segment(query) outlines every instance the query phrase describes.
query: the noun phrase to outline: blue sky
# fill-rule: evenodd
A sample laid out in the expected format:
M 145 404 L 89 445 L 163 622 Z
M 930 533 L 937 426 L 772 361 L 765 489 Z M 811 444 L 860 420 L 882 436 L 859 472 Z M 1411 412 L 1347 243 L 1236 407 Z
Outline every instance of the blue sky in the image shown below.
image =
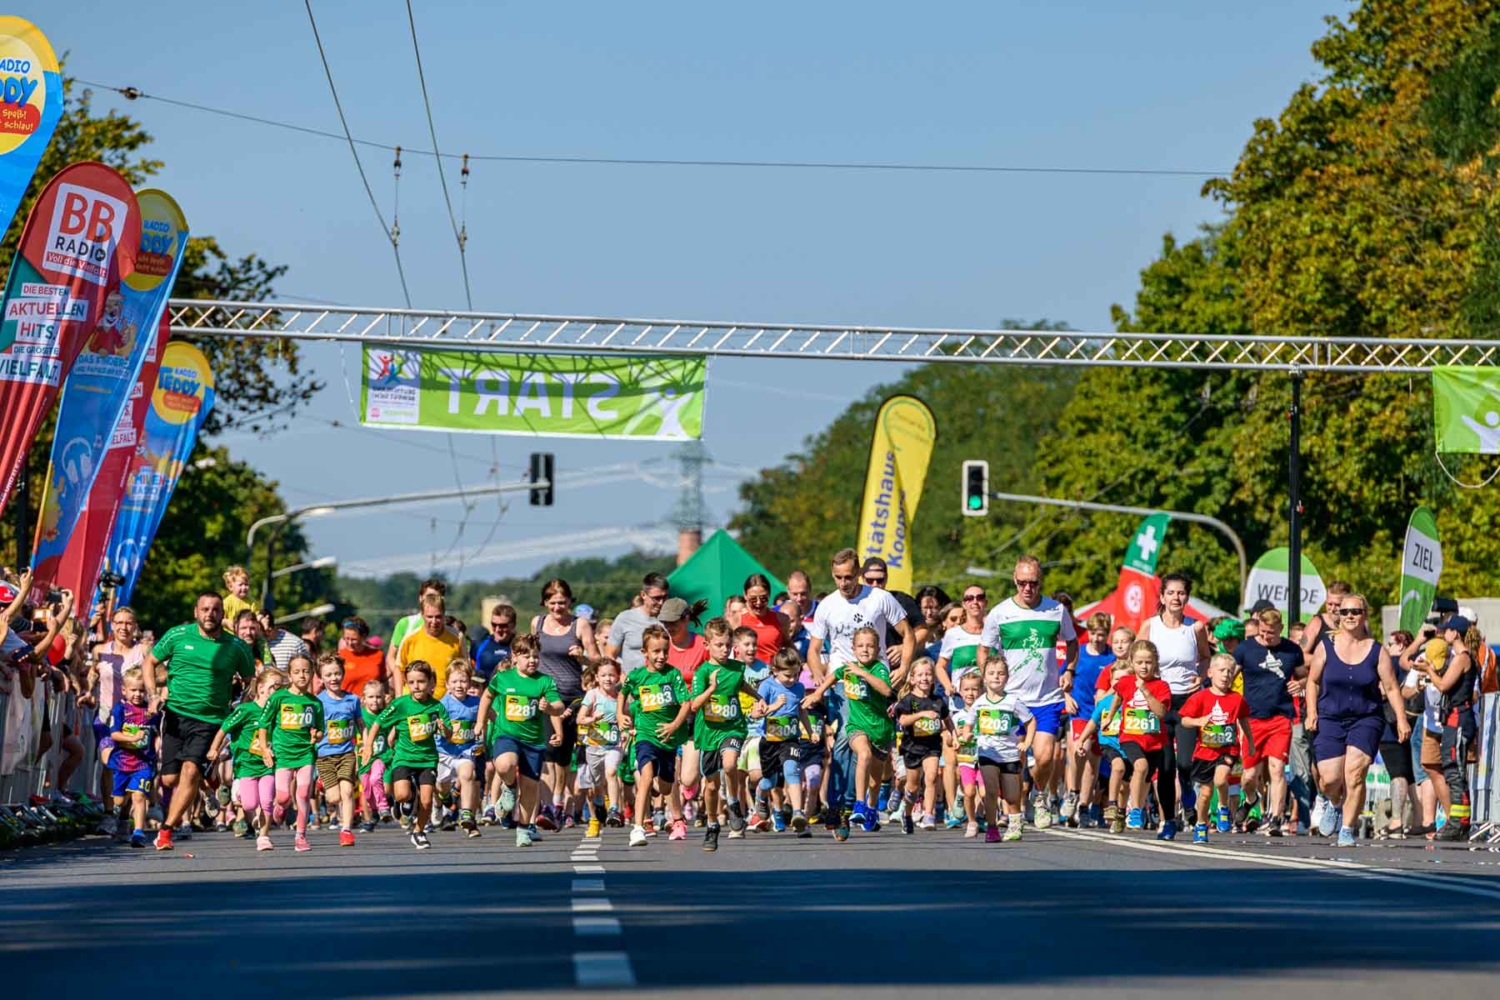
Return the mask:
M 840 3 L 759 5 L 443 3 L 419 0 L 415 13 L 439 139 L 444 152 L 1229 170 L 1257 117 L 1277 115 L 1293 88 L 1317 74 L 1308 47 L 1343 4 L 1270 0 L 1252 5 L 1139 2 Z M 1107 328 L 1110 304 L 1131 302 L 1138 277 L 1168 231 L 1185 237 L 1218 214 L 1195 178 L 805 171 L 495 163 L 475 163 L 464 209 L 475 308 L 502 311 L 992 328 L 1006 317 L 1061 319 L 1082 330 Z M 478 503 L 461 533 L 461 504 L 307 521 L 314 548 L 355 572 L 442 567 L 470 578 L 526 573 L 556 553 L 611 554 L 637 529 L 671 515 L 671 446 L 455 435 L 456 464 L 442 435 L 334 429 L 355 422 L 341 369 L 357 390 L 357 355 L 313 344 L 306 357 L 328 386 L 303 418 L 272 438 L 226 434 L 224 444 L 277 479 L 291 504 L 467 485 L 520 478 L 530 450 L 554 450 L 560 474 L 607 470 L 594 485 L 569 484 L 551 509 Z M 196 232 L 215 234 L 232 254 L 253 252 L 290 266 L 280 297 L 391 307 L 402 304 L 391 255 L 343 143 L 100 92 L 98 108 L 118 107 L 141 119 L 157 139 L 151 153 L 167 162 L 158 184 L 178 197 Z M 14 2 L 12 11 L 41 25 L 78 78 L 333 131 L 339 126 L 302 3 L 73 3 L 63 17 L 55 3 Z M 776 463 L 896 367 L 863 363 L 716 359 L 710 371 L 706 445 L 728 467 L 710 476 L 712 510 L 727 519 L 746 471 Z M 314 3 L 340 96 L 356 137 L 430 148 L 403 2 Z M 401 251 L 416 306 L 463 306 L 457 257 L 432 159 L 408 153 L 400 186 Z M 394 208 L 390 154 L 361 151 L 386 217 Z

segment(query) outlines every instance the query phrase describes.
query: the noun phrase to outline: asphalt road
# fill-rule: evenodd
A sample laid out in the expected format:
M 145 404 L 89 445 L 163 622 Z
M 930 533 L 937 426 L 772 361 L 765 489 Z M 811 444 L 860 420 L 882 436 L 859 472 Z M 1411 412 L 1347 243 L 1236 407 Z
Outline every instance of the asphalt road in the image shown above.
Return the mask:
M 170 854 L 119 848 L 97 840 L 0 856 L 0 979 L 11 996 L 161 992 L 215 997 L 474 995 L 508 992 L 562 995 L 632 987 L 643 995 L 786 995 L 787 987 L 833 994 L 921 995 L 1018 987 L 1048 997 L 1107 986 L 1114 996 L 1174 993 L 1257 996 L 1292 987 L 1320 1000 L 1494 995 L 1500 961 L 1500 854 L 1409 841 L 1338 850 L 1323 842 L 1223 836 L 1206 848 L 1130 835 L 1030 831 L 1020 845 L 989 845 L 944 831 L 906 837 L 891 828 L 837 845 L 821 829 L 810 842 L 771 833 L 723 843 L 717 855 L 701 853 L 698 838 L 629 850 L 622 830 L 609 830 L 596 848 L 571 830 L 523 851 L 496 827 L 477 840 L 436 833 L 432 851 L 416 853 L 396 829 L 363 836 L 355 849 L 338 849 L 330 832 L 313 833 L 314 851 L 295 855 L 285 834 L 277 851 L 263 855 L 227 835 L 199 835 Z

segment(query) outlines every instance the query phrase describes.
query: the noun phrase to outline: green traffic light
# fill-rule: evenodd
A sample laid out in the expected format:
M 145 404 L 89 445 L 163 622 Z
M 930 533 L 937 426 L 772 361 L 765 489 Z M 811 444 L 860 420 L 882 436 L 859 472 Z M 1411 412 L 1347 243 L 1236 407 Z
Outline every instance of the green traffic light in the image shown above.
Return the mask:
M 975 510 L 981 509 L 983 505 L 983 497 L 976 494 L 970 496 L 968 499 L 968 505 L 970 509 Z

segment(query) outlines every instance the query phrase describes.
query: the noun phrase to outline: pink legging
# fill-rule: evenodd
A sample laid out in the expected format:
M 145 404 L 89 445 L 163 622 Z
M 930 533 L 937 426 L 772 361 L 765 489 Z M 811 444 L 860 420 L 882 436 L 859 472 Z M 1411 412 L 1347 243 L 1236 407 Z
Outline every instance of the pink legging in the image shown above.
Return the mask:
M 275 785 L 275 777 L 270 773 L 257 778 L 247 777 L 236 779 L 236 789 L 240 804 L 248 820 L 253 817 L 257 810 L 264 811 L 268 816 L 274 803 Z
M 375 759 L 366 773 L 360 776 L 362 794 L 365 802 L 372 804 L 377 811 L 385 811 L 390 807 L 385 791 L 383 778 L 386 767 L 385 762 L 379 759 Z
M 291 784 L 295 778 L 296 784 L 296 800 L 297 804 L 296 827 L 298 833 L 302 835 L 306 831 L 310 809 L 310 801 L 314 768 L 311 763 L 298 768 L 278 768 L 275 772 L 275 784 L 276 806 L 280 809 L 285 809 L 292 797 Z

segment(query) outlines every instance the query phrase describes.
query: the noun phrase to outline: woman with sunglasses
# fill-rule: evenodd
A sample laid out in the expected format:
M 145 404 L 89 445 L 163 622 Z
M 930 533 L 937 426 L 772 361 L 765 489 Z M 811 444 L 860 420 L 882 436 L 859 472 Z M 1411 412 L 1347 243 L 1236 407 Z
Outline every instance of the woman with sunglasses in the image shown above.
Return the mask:
M 337 654 L 344 666 L 343 690 L 359 695 L 363 693 L 365 684 L 371 680 L 384 679 L 386 675 L 384 650 L 369 644 L 370 628 L 363 618 L 356 616 L 342 620 L 341 633 Z
M 964 674 L 978 666 L 977 653 L 983 632 L 987 598 L 985 590 L 979 584 L 966 587 L 962 596 L 960 613 L 956 625 L 946 625 L 949 612 L 945 611 L 945 629 L 936 662 L 936 673 L 938 682 L 947 697 L 951 699 L 958 697 L 958 683 Z
M 1347 594 L 1341 598 L 1337 611 L 1339 627 L 1332 635 L 1323 635 L 1313 650 L 1307 683 L 1306 729 L 1313 734 L 1313 748 L 1323 792 L 1332 810 L 1342 806 L 1342 819 L 1337 842 L 1340 847 L 1355 847 L 1355 830 L 1364 803 L 1366 774 L 1376 754 L 1386 719 L 1381 705 L 1391 705 L 1399 743 L 1405 743 L 1411 737 L 1401 692 L 1389 654 L 1369 633 L 1367 600 L 1360 594 Z M 1326 831 L 1331 821 L 1318 823 Z

